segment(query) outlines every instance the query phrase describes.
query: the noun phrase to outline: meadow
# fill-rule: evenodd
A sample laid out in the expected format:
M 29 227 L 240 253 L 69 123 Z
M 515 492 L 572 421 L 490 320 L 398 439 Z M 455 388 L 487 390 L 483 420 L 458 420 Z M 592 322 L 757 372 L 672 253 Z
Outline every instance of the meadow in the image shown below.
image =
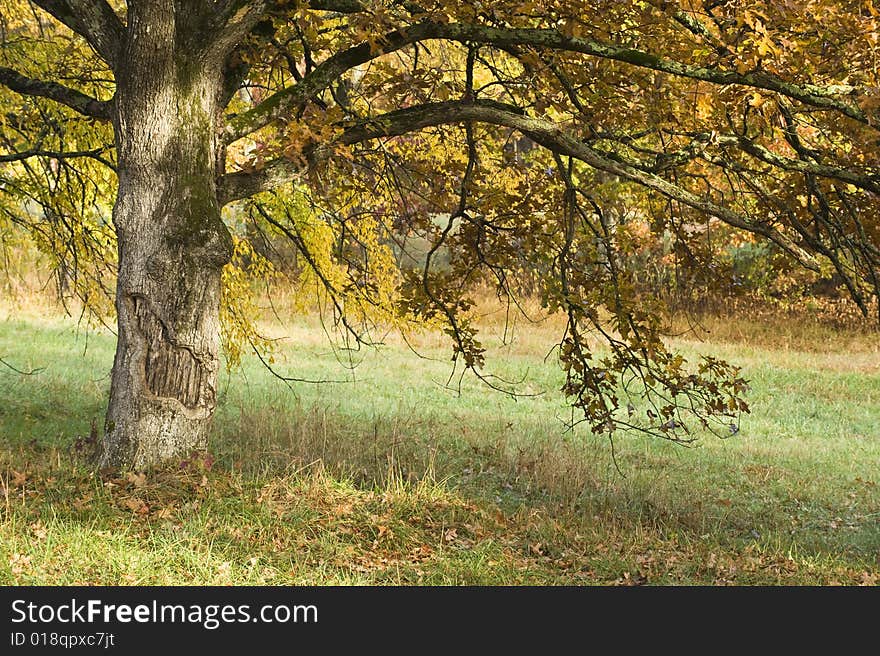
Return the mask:
M 51 308 L 5 306 L 0 317 L 0 584 L 270 584 L 594 585 L 599 584 L 876 584 L 880 579 L 880 344 L 876 332 L 836 330 L 802 322 L 751 323 L 741 318 L 708 318 L 701 334 L 684 334 L 673 341 L 685 354 L 714 353 L 741 365 L 751 384 L 751 414 L 742 418 L 739 432 L 724 439 L 704 434 L 691 448 L 635 435 L 596 436 L 581 428 L 566 430 L 569 412 L 558 390 L 562 377 L 552 353 L 554 324 L 521 326 L 504 340 L 500 314 L 483 319 L 489 371 L 520 384 L 524 397 L 510 398 L 467 376 L 449 385 L 451 351 L 442 336 L 426 333 L 405 342 L 390 334 L 384 346 L 349 353 L 330 343 L 314 318 L 302 317 L 272 329 L 280 338 L 274 367 L 280 374 L 327 383 L 281 381 L 252 356 L 221 376 L 219 404 L 210 450 L 153 472 L 95 472 L 85 457 L 102 424 L 115 341 L 109 330 L 89 328 Z

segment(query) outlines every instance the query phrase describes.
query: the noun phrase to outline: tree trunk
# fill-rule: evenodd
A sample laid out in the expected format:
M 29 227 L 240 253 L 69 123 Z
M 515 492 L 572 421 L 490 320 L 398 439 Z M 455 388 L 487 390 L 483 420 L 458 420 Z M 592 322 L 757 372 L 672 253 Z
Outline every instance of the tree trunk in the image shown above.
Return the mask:
M 216 67 L 186 53 L 186 44 L 175 37 L 174 10 L 163 10 L 159 3 L 139 3 L 141 9 L 129 15 L 130 35 L 117 71 L 117 89 L 114 118 L 119 160 L 119 188 L 113 218 L 117 232 L 119 257 L 117 293 L 118 338 L 101 459 L 102 466 L 141 468 L 205 448 L 216 399 L 219 339 L 219 303 L 221 270 L 231 255 L 231 236 L 221 220 L 215 185 L 217 152 L 215 123 L 217 119 L 220 84 Z

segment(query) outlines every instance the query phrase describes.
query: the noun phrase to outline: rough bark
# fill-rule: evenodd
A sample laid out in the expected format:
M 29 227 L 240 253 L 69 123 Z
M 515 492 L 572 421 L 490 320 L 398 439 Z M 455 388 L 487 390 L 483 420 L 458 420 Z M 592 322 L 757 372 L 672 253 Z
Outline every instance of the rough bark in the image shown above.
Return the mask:
M 140 468 L 205 448 L 216 400 L 219 339 L 220 271 L 231 255 L 231 238 L 221 219 L 215 184 L 217 143 L 215 126 L 222 83 L 216 66 L 211 66 L 192 43 L 177 38 L 173 7 L 141 2 L 129 11 L 129 33 L 117 67 L 117 91 L 114 120 L 119 158 L 119 190 L 113 216 L 119 243 L 119 269 L 117 293 L 118 339 L 101 460 L 103 465 Z

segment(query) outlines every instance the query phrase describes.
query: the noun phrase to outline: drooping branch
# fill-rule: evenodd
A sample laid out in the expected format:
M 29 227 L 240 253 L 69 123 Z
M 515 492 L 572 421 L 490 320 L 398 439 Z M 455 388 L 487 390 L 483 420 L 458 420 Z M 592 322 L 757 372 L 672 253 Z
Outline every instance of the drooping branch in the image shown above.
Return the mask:
M 20 94 L 47 98 L 70 107 L 82 115 L 102 120 L 110 120 L 110 103 L 98 100 L 88 95 L 55 82 L 48 82 L 27 77 L 10 68 L 0 67 L 0 83 L 15 92 Z
M 21 161 L 35 157 L 40 157 L 59 160 L 64 159 L 90 158 L 101 163 L 110 168 L 115 170 L 115 166 L 101 155 L 109 150 L 108 146 L 104 147 L 89 150 L 77 151 L 55 151 L 39 149 L 35 149 L 2 155 L 0 153 L 0 163 Z
M 124 39 L 125 26 L 106 0 L 32 0 L 36 4 L 59 21 L 84 38 L 111 68 L 115 68 Z
M 718 218 L 730 225 L 765 237 L 773 241 L 808 268 L 816 270 L 817 266 L 804 251 L 768 223 L 756 223 L 730 208 L 721 206 L 649 171 L 610 157 L 568 134 L 555 122 L 527 117 L 517 108 L 494 102 L 462 102 L 452 101 L 421 105 L 388 113 L 353 125 L 343 131 L 335 143 L 350 145 L 374 139 L 398 136 L 430 127 L 471 121 L 487 123 L 517 130 L 552 152 L 575 158 L 594 168 L 636 183 L 708 215 Z M 233 173 L 222 177 L 218 186 L 222 204 L 268 190 L 302 172 L 304 164 L 280 159 L 269 163 L 261 171 Z M 325 144 L 305 154 L 313 162 L 329 155 L 334 144 Z

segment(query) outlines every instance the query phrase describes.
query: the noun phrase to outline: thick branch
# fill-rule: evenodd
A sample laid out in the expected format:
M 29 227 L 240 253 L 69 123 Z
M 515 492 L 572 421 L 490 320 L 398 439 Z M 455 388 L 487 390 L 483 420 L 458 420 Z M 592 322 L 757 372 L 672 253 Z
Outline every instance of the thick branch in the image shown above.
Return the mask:
M 217 4 L 213 12 L 208 29 L 210 48 L 224 57 L 263 19 L 271 12 L 288 12 L 299 7 L 283 0 L 226 0 Z M 341 14 L 351 14 L 365 11 L 365 7 L 356 0 L 312 0 L 306 3 L 310 9 Z
M 308 3 L 309 8 L 315 10 L 332 12 L 342 14 L 351 14 L 360 12 L 365 10 L 364 5 L 357 0 L 310 0 Z
M 514 108 L 491 102 L 469 103 L 445 102 L 423 105 L 388 113 L 371 120 L 359 123 L 345 130 L 336 142 L 349 145 L 377 138 L 398 136 L 438 125 L 477 121 L 515 129 L 554 152 L 576 158 L 592 167 L 644 186 L 708 215 L 714 216 L 731 225 L 766 237 L 774 241 L 808 267 L 813 267 L 805 253 L 788 239 L 768 224 L 752 222 L 742 215 L 728 208 L 720 206 L 646 170 L 610 158 L 564 132 L 561 127 L 553 122 L 527 117 Z M 267 190 L 303 171 L 303 164 L 276 159 L 259 172 L 230 174 L 222 177 L 219 186 L 222 204 Z M 316 160 L 333 152 L 333 144 L 325 145 L 308 153 L 309 159 Z
M 217 7 L 210 17 L 205 33 L 208 49 L 218 55 L 220 59 L 225 59 L 254 28 L 261 19 L 265 17 L 266 11 L 273 3 L 268 0 L 226 0 Z
M 265 126 L 304 103 L 325 89 L 347 70 L 385 54 L 393 52 L 413 43 L 430 37 L 436 27 L 432 22 L 413 26 L 405 30 L 396 30 L 386 35 L 377 48 L 366 42 L 333 55 L 319 65 L 299 82 L 277 92 L 252 109 L 236 116 L 231 119 L 224 133 L 225 140 L 230 143 L 251 133 Z
M 723 85 L 734 84 L 773 91 L 811 106 L 837 111 L 863 124 L 870 125 L 868 118 L 859 107 L 839 100 L 839 96 L 856 94 L 859 89 L 849 85 L 835 85 L 826 87 L 810 84 L 795 84 L 763 71 L 750 72 L 742 74 L 734 70 L 724 70 L 714 67 L 701 67 L 659 57 L 653 54 L 585 38 L 569 37 L 554 29 L 515 29 L 463 24 L 438 25 L 434 37 L 464 42 L 481 43 L 498 46 L 529 46 L 581 53 L 601 58 L 613 60 L 678 76 Z
M 525 46 L 580 53 L 668 73 L 677 76 L 723 85 L 734 84 L 772 91 L 812 106 L 839 112 L 863 124 L 873 124 L 858 106 L 840 100 L 839 96 L 856 94 L 858 88 L 847 85 L 821 86 L 809 84 L 794 84 L 769 73 L 760 71 L 742 74 L 734 70 L 696 66 L 659 57 L 650 53 L 584 38 L 566 36 L 556 29 L 500 28 L 478 25 L 425 22 L 387 34 L 379 48 L 364 43 L 330 57 L 299 83 L 279 91 L 254 108 L 231 119 L 224 136 L 229 143 L 267 125 L 328 87 L 340 74 L 353 67 L 416 42 L 431 39 L 444 39 L 466 43 L 481 43 L 503 48 Z
M 224 175 L 219 178 L 217 186 L 217 193 L 221 207 L 231 202 L 253 196 L 261 192 L 271 190 L 291 181 L 306 171 L 307 165 L 305 161 L 295 161 L 284 159 L 277 159 L 268 163 L 261 169 L 251 172 L 237 172 Z
M 745 152 L 762 161 L 784 170 L 819 176 L 838 180 L 870 192 L 880 195 L 880 170 L 875 168 L 873 175 L 861 175 L 849 169 L 827 165 L 804 159 L 797 159 L 781 156 L 760 145 L 755 143 L 744 137 L 736 136 L 721 136 L 716 138 L 720 145 L 735 145 Z M 866 172 L 870 169 L 865 168 Z
M 9 68 L 0 67 L 0 83 L 13 91 L 24 95 L 44 97 L 65 105 L 86 116 L 103 120 L 110 120 L 110 106 L 108 102 L 98 100 L 81 92 L 54 82 L 49 82 L 38 80 L 24 76 Z
M 115 68 L 121 46 L 124 40 L 125 27 L 110 5 L 104 0 L 32 0 L 38 6 L 85 39 L 111 68 Z
M 424 105 L 386 114 L 366 123 L 346 130 L 340 141 L 349 144 L 380 137 L 397 136 L 428 127 L 471 120 L 483 122 L 515 129 L 552 151 L 579 159 L 594 168 L 640 184 L 707 214 L 713 215 L 731 225 L 770 237 L 772 230 L 769 226 L 756 225 L 731 209 L 717 205 L 686 190 L 650 172 L 610 158 L 564 132 L 560 126 L 552 122 L 528 117 L 493 103 L 466 104 L 455 102 Z

